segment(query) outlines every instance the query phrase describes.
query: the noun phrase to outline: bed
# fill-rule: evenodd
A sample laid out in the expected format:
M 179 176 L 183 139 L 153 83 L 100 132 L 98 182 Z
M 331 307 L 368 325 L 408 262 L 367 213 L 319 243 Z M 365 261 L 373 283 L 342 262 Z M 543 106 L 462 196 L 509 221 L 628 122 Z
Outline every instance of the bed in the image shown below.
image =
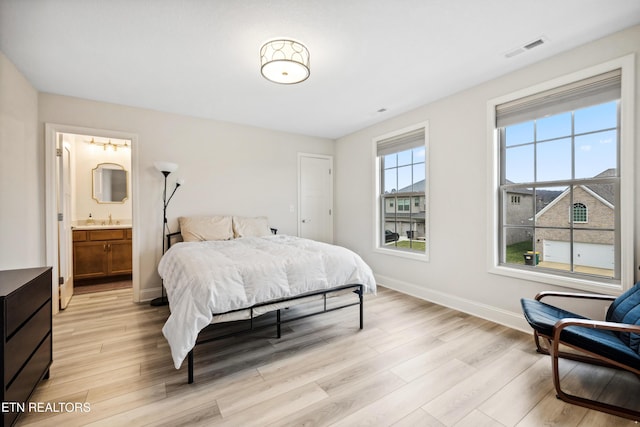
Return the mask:
M 286 235 L 274 235 L 264 227 L 244 233 L 233 228 L 232 238 L 226 239 L 206 240 L 207 236 L 197 235 L 194 239 L 186 228 L 181 234 L 186 241 L 171 245 L 160 261 L 158 269 L 166 290 L 171 312 L 162 330 L 170 346 L 175 369 L 179 369 L 186 358 L 188 362 L 188 382 L 193 383 L 193 347 L 210 341 L 199 339 L 200 332 L 218 323 L 248 319 L 252 326 L 255 318 L 269 312 L 276 312 L 275 328 L 280 337 L 282 320 L 279 311 L 300 304 L 319 300 L 321 310 L 288 319 L 290 321 L 355 305 L 360 305 L 360 328 L 362 328 L 363 294 L 376 292 L 376 285 L 371 269 L 356 253 L 342 247 Z M 349 299 L 343 304 L 327 304 L 328 300 L 350 296 L 357 296 L 356 303 Z M 184 220 L 180 226 L 187 225 Z

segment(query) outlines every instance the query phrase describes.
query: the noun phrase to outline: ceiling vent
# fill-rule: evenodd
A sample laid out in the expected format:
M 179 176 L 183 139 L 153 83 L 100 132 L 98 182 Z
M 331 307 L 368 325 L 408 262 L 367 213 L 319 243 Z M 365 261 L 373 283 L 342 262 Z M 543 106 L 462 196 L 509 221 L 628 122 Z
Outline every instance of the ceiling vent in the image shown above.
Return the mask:
M 506 58 L 510 58 L 524 52 L 531 50 L 544 44 L 548 42 L 548 39 L 544 36 L 542 36 L 521 46 L 517 48 L 511 50 L 504 54 Z

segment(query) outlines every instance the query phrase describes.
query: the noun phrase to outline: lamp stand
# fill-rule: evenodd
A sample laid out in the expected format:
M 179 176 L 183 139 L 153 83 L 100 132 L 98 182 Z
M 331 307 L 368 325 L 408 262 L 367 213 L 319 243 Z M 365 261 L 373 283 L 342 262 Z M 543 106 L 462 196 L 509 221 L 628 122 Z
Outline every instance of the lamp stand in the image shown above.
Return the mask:
M 167 228 L 167 219 L 166 212 L 168 204 L 168 201 L 166 196 L 167 192 L 167 178 L 170 173 L 169 171 L 162 171 L 164 178 L 163 203 L 163 216 L 162 239 L 162 254 L 164 255 L 166 249 L 165 240 L 165 235 Z M 168 304 L 168 299 L 166 298 L 165 291 L 163 283 L 162 282 L 161 291 L 161 297 L 156 298 L 150 301 L 150 306 L 163 306 Z M 176 184 L 176 187 L 171 195 L 170 200 L 180 184 Z

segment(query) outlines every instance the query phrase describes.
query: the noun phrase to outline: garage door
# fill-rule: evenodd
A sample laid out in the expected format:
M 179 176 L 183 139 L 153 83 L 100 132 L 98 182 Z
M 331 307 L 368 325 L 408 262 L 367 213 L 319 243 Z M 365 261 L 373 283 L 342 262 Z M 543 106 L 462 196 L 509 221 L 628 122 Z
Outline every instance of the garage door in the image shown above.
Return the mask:
M 613 245 L 586 243 L 574 243 L 574 264 L 577 265 L 608 269 L 614 269 L 615 258 Z M 543 260 L 546 261 L 570 264 L 570 247 L 569 242 L 546 240 L 543 241 Z

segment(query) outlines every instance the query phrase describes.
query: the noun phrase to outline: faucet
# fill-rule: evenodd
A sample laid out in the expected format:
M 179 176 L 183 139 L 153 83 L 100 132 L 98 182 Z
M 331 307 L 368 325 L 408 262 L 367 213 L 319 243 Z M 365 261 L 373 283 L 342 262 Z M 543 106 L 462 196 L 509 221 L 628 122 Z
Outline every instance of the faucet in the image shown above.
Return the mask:
M 108 223 L 108 225 L 113 225 L 112 217 L 111 213 L 109 213 L 108 218 L 109 218 Z

